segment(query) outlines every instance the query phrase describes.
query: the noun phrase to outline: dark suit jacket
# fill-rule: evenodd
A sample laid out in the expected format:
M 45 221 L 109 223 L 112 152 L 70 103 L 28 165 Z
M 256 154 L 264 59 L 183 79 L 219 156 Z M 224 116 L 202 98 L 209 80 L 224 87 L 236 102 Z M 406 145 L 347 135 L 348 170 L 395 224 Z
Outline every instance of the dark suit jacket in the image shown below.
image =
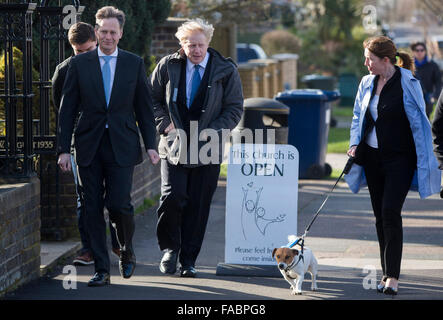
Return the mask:
M 61 100 L 63 87 L 66 76 L 72 57 L 71 56 L 59 64 L 56 68 L 53 75 L 52 80 L 52 96 L 55 108 L 59 111 Z M 71 149 L 71 153 L 74 153 L 74 137 L 72 137 Z M 76 115 L 74 130 L 77 123 L 78 115 Z
M 66 76 L 72 57 L 72 56 L 62 62 L 58 65 L 57 66 L 54 72 L 52 79 L 52 95 L 55 107 L 59 110 L 61 101 L 63 87 Z
M 185 132 L 185 126 L 182 122 L 177 101 L 182 69 L 182 64 L 186 58 L 182 49 L 175 53 L 162 58 L 157 65 L 151 76 L 151 83 L 153 95 L 154 113 L 158 131 L 160 135 L 159 150 L 159 158 L 167 158 L 171 163 L 176 164 L 180 163 L 188 167 L 203 165 L 198 157 L 198 153 L 192 154 L 189 148 L 184 148 L 187 137 L 183 137 L 182 131 Z M 241 80 L 236 65 L 230 58 L 226 58 L 212 48 L 208 48 L 212 61 L 205 73 L 209 71 L 208 84 L 202 100 L 204 103 L 200 106 L 194 106 L 201 114 L 198 121 L 198 133 L 205 129 L 210 128 L 216 130 L 220 136 L 219 141 L 222 142 L 222 129 L 234 129 L 240 120 L 243 110 L 243 96 Z M 176 129 L 165 135 L 164 130 L 172 122 Z M 223 161 L 222 143 L 218 152 L 219 164 Z M 198 158 L 198 164 L 188 163 L 196 154 Z M 198 152 L 207 142 L 198 140 Z
M 72 134 L 76 115 L 80 113 L 77 126 L 74 133 L 77 165 L 82 166 L 89 166 L 96 153 L 107 122 L 109 129 L 109 134 L 117 165 L 124 167 L 136 165 L 142 161 L 141 145 L 139 139 L 139 130 L 140 130 L 146 149 L 156 149 L 156 134 L 151 96 L 151 90 L 148 84 L 143 61 L 140 57 L 126 51 L 119 49 L 117 60 L 114 81 L 109 105 L 107 108 L 97 48 L 95 50 L 72 57 L 64 85 L 59 113 L 59 125 L 58 132 L 59 138 L 58 153 L 69 153 Z

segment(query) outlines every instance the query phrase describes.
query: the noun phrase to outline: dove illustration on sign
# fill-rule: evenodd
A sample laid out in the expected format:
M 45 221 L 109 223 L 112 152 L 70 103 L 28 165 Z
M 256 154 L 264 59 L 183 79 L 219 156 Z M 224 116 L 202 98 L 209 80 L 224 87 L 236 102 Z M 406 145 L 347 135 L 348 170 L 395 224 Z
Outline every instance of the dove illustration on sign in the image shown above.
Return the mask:
M 259 232 L 264 236 L 265 236 L 268 226 L 274 223 L 280 223 L 285 220 L 286 214 L 281 214 L 276 217 L 272 218 L 268 218 L 266 214 L 266 209 L 260 205 L 260 198 L 263 191 L 263 187 L 254 188 L 254 182 L 249 182 L 246 187 L 242 187 L 243 193 L 243 197 L 241 215 L 241 223 L 243 235 L 246 241 L 247 239 L 245 228 L 246 221 L 250 221 L 253 220 Z M 252 215 L 253 219 L 250 219 Z

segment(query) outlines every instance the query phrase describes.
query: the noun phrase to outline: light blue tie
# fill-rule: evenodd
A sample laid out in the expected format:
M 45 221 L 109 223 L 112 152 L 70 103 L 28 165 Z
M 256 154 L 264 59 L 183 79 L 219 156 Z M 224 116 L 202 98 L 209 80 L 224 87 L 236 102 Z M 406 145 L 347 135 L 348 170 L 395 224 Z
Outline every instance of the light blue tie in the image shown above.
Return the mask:
M 101 57 L 105 60 L 105 64 L 102 67 L 102 75 L 104 88 L 107 106 L 109 105 L 111 86 L 110 81 L 111 83 L 111 73 L 110 60 L 114 57 L 112 56 L 103 56 Z
M 201 82 L 201 78 L 199 70 L 200 66 L 199 65 L 195 65 L 194 67 L 195 69 L 192 77 L 191 90 L 190 100 L 189 105 L 188 107 L 190 108 L 193 102 L 196 95 Z

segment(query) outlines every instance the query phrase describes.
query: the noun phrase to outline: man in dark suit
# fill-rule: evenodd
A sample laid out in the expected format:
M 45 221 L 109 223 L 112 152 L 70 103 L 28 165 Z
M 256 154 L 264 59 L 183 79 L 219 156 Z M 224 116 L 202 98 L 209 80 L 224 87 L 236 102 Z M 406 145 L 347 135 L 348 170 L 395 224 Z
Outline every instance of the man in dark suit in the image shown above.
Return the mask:
M 74 134 L 76 157 L 81 185 L 83 187 L 88 230 L 91 238 L 91 245 L 95 261 L 95 274 L 87 286 L 102 286 L 110 283 L 110 263 L 106 243 L 106 226 L 103 215 L 104 205 L 108 209 L 110 219 L 116 229 L 121 251 L 119 266 L 122 277 L 130 278 L 134 271 L 136 262 L 132 241 L 135 228 L 134 219 L 134 209 L 131 203 L 131 191 L 134 166 L 142 161 L 142 153 L 139 137 L 139 129 L 152 164 L 156 164 L 159 160 L 155 145 L 156 136 L 151 98 L 143 61 L 140 57 L 118 48 L 117 45 L 122 36 L 125 17 L 124 12 L 109 6 L 96 11 L 96 34 L 99 44 L 97 49 L 72 58 L 64 86 L 59 115 L 59 165 L 63 171 L 69 171 L 71 167 L 69 152 L 75 117 L 80 114 Z
M 439 67 L 435 61 L 428 59 L 426 43 L 422 42 L 415 42 L 410 47 L 413 52 L 416 70 L 415 71 L 415 76 L 420 82 L 422 88 L 425 101 L 426 105 L 426 113 L 429 119 L 434 107 L 434 103 L 438 100 L 440 93 L 442 89 L 442 75 Z
M 182 48 L 176 53 L 164 57 L 158 64 L 151 77 L 151 84 L 153 88 L 153 102 L 157 128 L 160 134 L 159 150 L 161 161 L 162 194 L 158 211 L 157 235 L 160 249 L 164 252 L 160 265 L 160 272 L 170 274 L 175 274 L 178 258 L 181 265 L 180 277 L 195 277 L 197 273 L 195 267 L 196 260 L 201 248 L 208 220 L 211 201 L 216 189 L 223 155 L 220 151 L 223 145 L 222 132 L 232 130 L 240 120 L 243 109 L 243 100 L 242 87 L 239 74 L 235 64 L 231 59 L 223 57 L 218 51 L 208 47 L 214 31 L 213 26 L 200 19 L 186 22 L 178 28 L 176 35 Z M 204 152 L 208 138 L 210 138 L 210 156 Z
M 82 246 L 80 253 L 72 262 L 76 265 L 89 265 L 94 263 L 89 237 L 85 223 L 85 215 L 83 194 L 83 190 L 79 183 L 77 166 L 74 155 L 74 147 L 72 144 L 71 153 L 71 160 L 72 170 L 76 187 L 77 201 L 77 213 L 78 225 Z M 79 22 L 72 25 L 68 32 L 68 40 L 73 50 L 74 55 L 76 55 L 94 50 L 96 49 L 97 43 L 94 27 L 87 23 Z M 57 65 L 52 80 L 52 89 L 54 105 L 59 111 L 63 86 L 72 56 Z M 109 222 L 112 245 L 112 250 L 119 258 L 120 254 L 120 247 L 116 237 L 115 230 Z

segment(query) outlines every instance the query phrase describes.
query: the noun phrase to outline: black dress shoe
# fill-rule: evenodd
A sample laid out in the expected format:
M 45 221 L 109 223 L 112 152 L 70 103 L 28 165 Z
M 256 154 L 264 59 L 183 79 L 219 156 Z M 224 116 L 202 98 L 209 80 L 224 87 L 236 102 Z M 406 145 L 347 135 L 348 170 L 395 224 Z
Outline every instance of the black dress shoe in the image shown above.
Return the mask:
M 135 270 L 136 264 L 136 260 L 135 255 L 125 250 L 121 250 L 120 255 L 119 266 L 119 270 L 122 277 L 126 279 L 130 278 L 133 274 Z
M 88 282 L 88 286 L 91 287 L 98 287 L 108 285 L 110 284 L 110 275 L 109 273 L 101 272 L 96 272 L 92 279 Z
M 383 291 L 383 293 L 387 295 L 391 295 L 393 296 L 398 294 L 398 289 L 397 289 L 390 287 L 385 287 Z
M 182 267 L 181 269 L 180 276 L 182 277 L 191 278 L 195 278 L 197 274 L 197 272 L 194 267 L 190 266 L 191 267 Z
M 385 285 L 378 284 L 377 287 L 377 292 L 382 293 L 383 293 L 384 289 L 385 289 Z
M 379 293 L 383 293 L 385 288 L 385 284 L 378 284 L 377 287 L 377 292 Z M 387 276 L 384 276 L 381 281 L 382 282 L 386 283 L 386 282 L 388 278 Z
M 160 265 L 159 267 L 161 272 L 167 274 L 175 274 L 178 256 L 178 251 L 174 250 L 167 250 L 164 254 L 161 260 Z

